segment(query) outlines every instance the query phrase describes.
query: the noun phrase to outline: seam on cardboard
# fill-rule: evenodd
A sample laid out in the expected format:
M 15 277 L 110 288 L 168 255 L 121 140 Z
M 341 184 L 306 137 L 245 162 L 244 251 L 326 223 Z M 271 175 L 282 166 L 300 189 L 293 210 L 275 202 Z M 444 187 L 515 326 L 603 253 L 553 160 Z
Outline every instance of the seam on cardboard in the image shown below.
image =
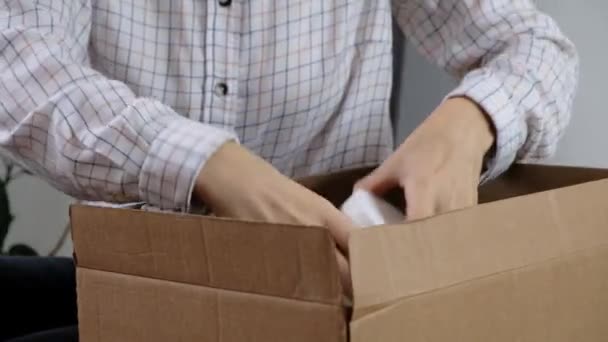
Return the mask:
M 342 304 L 335 304 L 311 300 L 304 300 L 306 299 L 288 297 L 277 295 L 266 294 L 262 293 L 229 289 L 199 284 L 183 282 L 139 275 L 129 274 L 86 267 L 84 266 L 77 266 L 77 268 L 95 272 L 99 272 L 129 277 L 135 277 L 141 279 L 145 279 L 183 285 L 198 287 L 215 290 L 246 295 L 257 296 L 283 300 L 300 302 L 330 307 L 338 307 L 343 308 Z

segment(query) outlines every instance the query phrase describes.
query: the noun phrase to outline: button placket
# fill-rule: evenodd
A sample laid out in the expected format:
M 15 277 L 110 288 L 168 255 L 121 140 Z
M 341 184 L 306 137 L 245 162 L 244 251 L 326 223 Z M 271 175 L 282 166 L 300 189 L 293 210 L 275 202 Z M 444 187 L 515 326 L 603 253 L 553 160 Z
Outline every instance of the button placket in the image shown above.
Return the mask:
M 207 31 L 207 42 L 213 42 L 213 48 L 207 48 L 208 65 L 206 78 L 208 82 L 206 86 L 207 96 L 209 100 L 205 109 L 209 122 L 220 123 L 225 126 L 232 126 L 236 125 L 237 114 L 239 110 L 238 87 L 239 75 L 241 23 L 242 8 L 243 4 L 239 1 L 231 0 L 217 0 L 214 6 L 209 6 L 208 10 Z

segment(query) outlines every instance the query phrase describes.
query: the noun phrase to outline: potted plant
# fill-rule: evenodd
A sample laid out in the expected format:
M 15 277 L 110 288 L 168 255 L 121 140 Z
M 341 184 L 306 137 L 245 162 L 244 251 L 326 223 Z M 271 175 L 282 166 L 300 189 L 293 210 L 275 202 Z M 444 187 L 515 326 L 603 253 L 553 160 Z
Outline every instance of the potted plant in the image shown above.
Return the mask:
M 11 182 L 25 175 L 31 174 L 27 170 L 16 165 L 12 162 L 2 157 L 1 160 L 5 170 L 4 177 L 0 177 L 0 254 L 6 255 L 35 256 L 39 254 L 29 245 L 21 243 L 10 246 L 5 246 L 5 242 L 11 227 L 14 217 L 11 208 L 10 198 L 8 192 L 8 188 Z

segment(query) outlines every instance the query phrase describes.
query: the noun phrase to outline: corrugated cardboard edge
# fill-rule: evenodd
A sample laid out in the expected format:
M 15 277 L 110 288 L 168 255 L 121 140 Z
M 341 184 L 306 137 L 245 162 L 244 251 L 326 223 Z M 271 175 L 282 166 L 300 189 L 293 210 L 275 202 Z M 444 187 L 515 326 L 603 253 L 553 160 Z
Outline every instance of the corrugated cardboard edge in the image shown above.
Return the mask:
M 479 203 L 485 203 L 544 191 L 576 185 L 592 181 L 608 178 L 608 169 L 604 169 L 583 167 L 565 166 L 534 164 L 517 164 L 500 177 L 489 182 L 480 187 L 479 196 Z
M 498 273 L 520 268 L 549 260 L 575 252 L 595 248 L 608 242 L 608 200 L 608 179 L 487 204 L 404 225 L 379 227 L 355 232 L 350 238 L 351 270 L 353 278 L 355 312 L 354 320 L 404 299 Z M 582 195 L 588 200 L 581 204 Z M 522 229 L 522 227 L 536 227 L 536 229 Z
M 231 290 L 337 305 L 341 305 L 342 293 L 334 251 L 334 242 L 326 229 L 318 227 L 307 227 L 239 221 L 216 218 L 170 213 L 143 212 L 138 210 L 101 208 L 74 204 L 70 209 L 75 255 L 79 267 Z

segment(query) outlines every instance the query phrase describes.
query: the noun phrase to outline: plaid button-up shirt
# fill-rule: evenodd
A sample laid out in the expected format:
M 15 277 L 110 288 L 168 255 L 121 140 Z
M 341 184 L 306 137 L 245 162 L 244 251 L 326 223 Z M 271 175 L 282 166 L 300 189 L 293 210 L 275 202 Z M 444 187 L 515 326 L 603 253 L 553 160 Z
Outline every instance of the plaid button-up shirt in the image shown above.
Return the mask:
M 552 19 L 538 11 L 529 0 L 333 0 L 1 0 L 0 5 L 0 147 L 61 190 L 81 199 L 119 202 L 142 201 L 161 208 L 187 209 L 196 175 L 212 153 L 227 140 L 237 140 L 291 177 L 380 163 L 393 149 L 388 109 L 392 75 L 392 16 L 423 55 L 463 80 L 448 96 L 467 96 L 481 105 L 492 119 L 497 131 L 496 150 L 488 165 L 487 177 L 498 175 L 515 160 L 545 157 L 552 152 L 569 117 L 577 78 L 577 57 L 573 45 L 564 37 Z

